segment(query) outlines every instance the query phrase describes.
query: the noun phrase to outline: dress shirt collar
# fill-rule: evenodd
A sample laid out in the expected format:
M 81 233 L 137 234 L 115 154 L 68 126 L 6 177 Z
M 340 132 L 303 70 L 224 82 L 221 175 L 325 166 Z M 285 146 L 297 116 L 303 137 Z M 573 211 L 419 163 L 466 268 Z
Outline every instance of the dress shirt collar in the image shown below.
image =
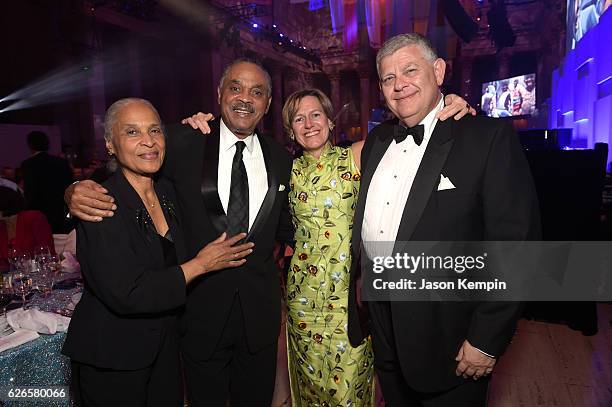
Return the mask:
M 424 125 L 424 138 L 423 136 L 424 141 L 428 141 L 432 134 L 434 129 L 437 122 L 437 116 L 436 118 L 437 113 L 443 109 L 444 105 L 444 98 L 442 94 L 440 94 L 440 99 L 437 105 L 429 112 L 425 118 L 418 123 L 420 125 Z M 400 126 L 406 127 L 405 124 L 400 121 Z M 425 143 L 420 145 L 427 145 Z
M 237 141 L 241 141 L 245 142 L 247 151 L 252 154 L 254 147 L 254 137 L 257 135 L 254 133 L 243 139 L 239 138 L 229 130 L 229 129 L 221 118 L 220 123 L 220 151 L 223 152 L 227 151 L 233 147 Z

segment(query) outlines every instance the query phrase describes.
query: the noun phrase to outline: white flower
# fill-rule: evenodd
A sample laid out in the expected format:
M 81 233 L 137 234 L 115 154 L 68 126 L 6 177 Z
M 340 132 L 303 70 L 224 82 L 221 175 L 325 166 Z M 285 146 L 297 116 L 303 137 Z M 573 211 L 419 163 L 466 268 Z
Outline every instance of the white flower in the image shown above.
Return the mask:
M 309 301 L 308 300 L 307 298 L 303 297 L 299 299 L 300 303 L 303 305 L 307 305 Z
M 305 313 L 302 311 L 298 311 L 297 314 L 299 318 L 300 316 L 300 318 L 305 316 Z
M 324 202 L 324 207 L 329 209 L 330 208 L 332 207 L 333 202 L 331 198 L 332 197 L 327 197 Z
M 344 353 L 346 350 L 346 343 L 344 342 L 339 342 L 336 347 L 337 347 L 337 351 L 340 353 Z
M 347 257 L 345 253 L 341 253 L 339 256 L 339 260 L 342 261 L 346 260 Z
M 313 374 L 315 370 L 314 369 L 314 368 L 310 363 L 307 368 L 310 373 Z
M 305 242 L 303 244 L 303 249 L 307 249 L 308 248 L 308 244 L 309 243 Z
M 337 180 L 336 179 L 332 179 L 330 182 L 330 186 L 333 188 L 335 188 L 337 184 Z
M 341 278 L 341 272 L 332 272 L 331 277 L 332 281 L 334 282 L 338 282 Z

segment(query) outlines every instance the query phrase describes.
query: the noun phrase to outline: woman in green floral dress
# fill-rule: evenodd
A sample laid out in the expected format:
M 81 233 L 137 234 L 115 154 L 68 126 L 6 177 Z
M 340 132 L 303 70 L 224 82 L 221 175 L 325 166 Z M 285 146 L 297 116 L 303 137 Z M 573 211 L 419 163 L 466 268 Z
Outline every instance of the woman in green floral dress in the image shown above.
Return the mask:
M 349 343 L 347 329 L 347 309 L 351 256 L 350 247 L 353 218 L 360 182 L 360 159 L 363 142 L 356 142 L 349 148 L 334 147 L 329 142 L 329 135 L 333 125 L 329 118 L 333 116 L 331 102 L 324 93 L 316 89 L 306 89 L 292 94 L 285 103 L 282 113 L 285 130 L 304 150 L 304 155 L 294 161 L 290 183 L 290 205 L 296 230 L 295 235 L 296 244 L 287 279 L 287 347 L 292 407 L 327 407 L 374 406 L 374 383 L 373 355 L 369 338 L 354 349 Z M 443 110 L 441 119 L 456 114 L 455 118 L 460 118 L 468 112 L 469 107 L 462 98 L 448 95 L 445 100 L 449 105 Z M 207 134 L 210 130 L 207 123 L 213 115 L 199 113 L 183 121 Z
M 358 160 L 363 142 L 356 143 L 350 148 L 332 147 L 328 140 L 333 125 L 329 119 L 332 114 L 331 102 L 320 90 L 301 90 L 290 96 L 283 109 L 283 119 L 286 129 L 304 149 L 304 155 L 294 161 L 290 183 L 290 205 L 296 230 L 295 236 L 296 244 L 287 279 L 287 346 L 292 399 L 292 406 L 373 406 L 373 356 L 370 341 L 366 340 L 355 349 L 349 344 L 347 332 L 347 307 L 351 258 L 350 250 L 351 230 L 360 180 Z

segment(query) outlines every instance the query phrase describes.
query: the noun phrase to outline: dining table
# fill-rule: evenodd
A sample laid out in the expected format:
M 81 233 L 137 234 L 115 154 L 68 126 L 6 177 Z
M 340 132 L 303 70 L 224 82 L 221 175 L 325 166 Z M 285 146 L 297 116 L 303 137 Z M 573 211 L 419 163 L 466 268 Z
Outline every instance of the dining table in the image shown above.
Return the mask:
M 70 376 L 70 359 L 60 353 L 66 336 L 66 332 L 57 332 L 52 334 L 39 333 L 40 337 L 4 351 L 0 353 L 0 405 L 9 407 L 18 406 L 30 407 L 41 406 L 73 406 L 69 392 Z M 79 277 L 68 276 L 54 285 L 54 289 L 46 295 L 36 294 L 31 297 L 26 305 L 28 309 L 36 308 L 42 311 L 70 316 L 83 288 Z M 21 307 L 22 303 L 16 306 Z M 10 304 L 7 309 L 11 308 Z

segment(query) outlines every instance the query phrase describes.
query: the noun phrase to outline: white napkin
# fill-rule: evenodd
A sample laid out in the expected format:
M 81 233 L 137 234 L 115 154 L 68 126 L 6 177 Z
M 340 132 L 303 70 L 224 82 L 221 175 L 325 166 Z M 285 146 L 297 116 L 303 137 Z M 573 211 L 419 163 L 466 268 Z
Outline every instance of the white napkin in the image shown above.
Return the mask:
M 81 292 L 74 294 L 71 298 L 71 302 L 67 305 L 67 309 L 74 311 L 74 310 L 76 306 L 80 300 L 82 296 L 82 292 Z
M 64 258 L 61 262 L 62 271 L 68 273 L 77 272 L 75 271 L 80 271 L 80 266 L 77 260 L 71 252 L 65 251 L 63 254 Z
M 37 332 L 25 329 L 21 330 L 17 330 L 11 334 L 7 336 L 0 338 L 0 352 L 16 347 L 33 340 L 37 339 L 40 336 Z
M 25 329 L 45 334 L 54 334 L 57 332 L 65 332 L 69 326 L 70 318 L 57 314 L 41 311 L 35 308 L 24 310 L 19 308 L 6 313 L 7 320 L 8 322 L 14 330 Z

